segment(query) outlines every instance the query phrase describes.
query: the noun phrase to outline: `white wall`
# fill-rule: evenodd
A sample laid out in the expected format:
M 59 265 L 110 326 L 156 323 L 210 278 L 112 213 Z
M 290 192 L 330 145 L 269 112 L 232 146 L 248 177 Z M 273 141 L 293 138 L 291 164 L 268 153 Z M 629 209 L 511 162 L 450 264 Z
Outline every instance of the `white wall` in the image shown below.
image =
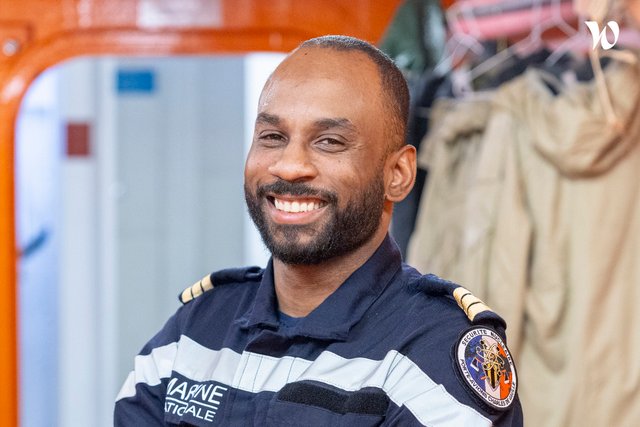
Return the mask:
M 100 393 L 101 348 L 100 321 L 100 293 L 104 287 L 99 260 L 100 250 L 99 231 L 101 207 L 99 203 L 99 158 L 96 151 L 95 139 L 92 132 L 90 157 L 64 157 L 62 171 L 62 218 L 60 226 L 61 238 L 58 304 L 59 308 L 59 340 L 58 344 L 59 364 L 59 408 L 58 426 L 97 425 L 96 417 L 104 416 L 96 398 Z M 97 62 L 86 58 L 63 64 L 60 68 L 60 111 L 63 123 L 72 122 L 89 123 L 92 129 L 97 120 Z

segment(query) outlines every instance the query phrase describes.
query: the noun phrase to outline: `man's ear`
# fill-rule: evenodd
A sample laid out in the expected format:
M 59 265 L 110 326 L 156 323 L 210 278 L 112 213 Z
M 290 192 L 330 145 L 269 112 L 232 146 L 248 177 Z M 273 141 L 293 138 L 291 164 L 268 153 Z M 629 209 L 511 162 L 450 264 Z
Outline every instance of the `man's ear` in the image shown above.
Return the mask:
M 407 196 L 414 184 L 416 176 L 416 148 L 410 145 L 406 145 L 398 150 L 390 154 L 385 165 L 387 178 L 385 191 L 386 199 L 395 203 L 399 202 Z

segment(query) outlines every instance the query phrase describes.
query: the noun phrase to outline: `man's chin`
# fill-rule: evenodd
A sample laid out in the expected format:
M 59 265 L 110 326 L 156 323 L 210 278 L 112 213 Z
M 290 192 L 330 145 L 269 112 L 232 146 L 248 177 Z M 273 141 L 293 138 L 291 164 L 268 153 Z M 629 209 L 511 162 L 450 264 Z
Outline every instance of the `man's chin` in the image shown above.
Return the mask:
M 319 248 L 318 235 L 316 229 L 301 229 L 309 226 L 292 225 L 278 226 L 271 229 L 271 233 L 265 241 L 267 247 L 276 259 L 278 259 L 288 264 L 315 264 L 322 256 L 318 253 L 323 251 Z
M 268 227 L 271 239 L 280 241 L 284 243 L 298 243 L 304 245 L 309 244 L 314 242 L 316 238 L 322 231 L 325 226 L 316 222 L 309 224 L 283 224 L 270 221 L 269 220 Z
M 271 251 L 274 258 L 285 264 L 294 265 L 316 265 L 326 260 L 325 255 L 312 248 L 295 246 L 287 245 L 289 246 L 273 247 Z
M 284 226 L 289 229 L 283 230 L 278 230 L 270 234 L 269 240 L 273 246 L 280 248 L 295 248 L 303 252 L 316 245 L 316 233 L 312 231 L 293 229 L 287 227 L 302 227 L 300 226 Z

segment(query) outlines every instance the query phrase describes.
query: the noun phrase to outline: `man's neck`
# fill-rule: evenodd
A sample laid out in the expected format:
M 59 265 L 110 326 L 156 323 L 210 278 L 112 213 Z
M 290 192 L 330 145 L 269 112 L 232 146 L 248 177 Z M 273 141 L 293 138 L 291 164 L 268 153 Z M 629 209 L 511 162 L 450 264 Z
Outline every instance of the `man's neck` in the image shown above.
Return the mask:
M 322 263 L 313 265 L 298 265 L 286 264 L 274 258 L 274 277 L 275 289 L 280 311 L 292 317 L 302 317 L 307 315 L 317 307 L 343 283 L 347 278 L 370 258 L 385 238 L 387 230 L 383 232 L 378 232 L 366 243 L 361 247 L 346 255 L 332 259 Z

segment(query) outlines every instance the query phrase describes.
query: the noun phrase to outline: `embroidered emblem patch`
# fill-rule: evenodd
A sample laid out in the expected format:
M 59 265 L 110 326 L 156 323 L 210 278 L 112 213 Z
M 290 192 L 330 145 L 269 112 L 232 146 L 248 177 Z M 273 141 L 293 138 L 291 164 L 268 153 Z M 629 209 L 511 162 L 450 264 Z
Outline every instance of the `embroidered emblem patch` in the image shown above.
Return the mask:
M 509 408 L 516 396 L 517 384 L 516 370 L 510 353 L 501 337 L 492 329 L 481 327 L 474 327 L 465 332 L 458 342 L 456 349 L 456 364 L 460 370 L 463 379 L 472 389 L 474 393 L 493 408 L 499 410 L 505 410 Z

